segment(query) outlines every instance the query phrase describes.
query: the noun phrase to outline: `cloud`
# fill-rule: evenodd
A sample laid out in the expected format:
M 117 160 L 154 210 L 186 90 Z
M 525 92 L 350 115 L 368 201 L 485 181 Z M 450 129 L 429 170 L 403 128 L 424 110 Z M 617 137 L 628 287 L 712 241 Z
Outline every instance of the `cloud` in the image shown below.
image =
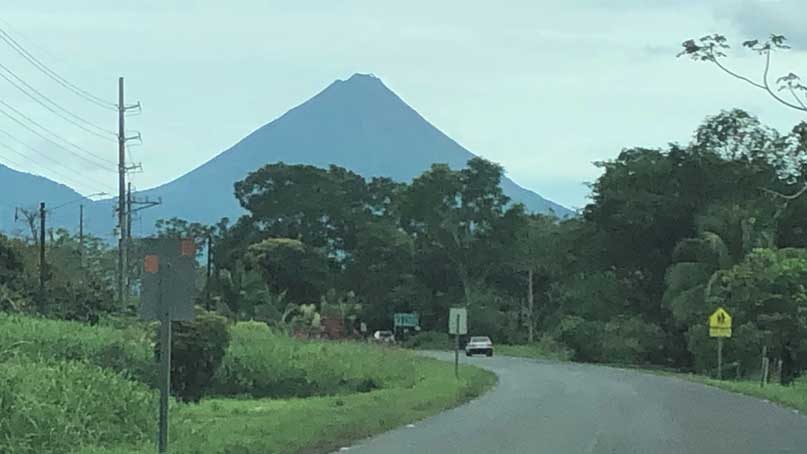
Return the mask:
M 721 2 L 714 5 L 716 18 L 728 20 L 737 27 L 739 32 L 743 35 L 740 39 L 764 39 L 771 34 L 781 34 L 788 38 L 793 49 L 807 50 L 807 28 L 804 23 L 804 19 L 807 15 L 807 4 L 802 0 L 741 0 L 743 1 Z

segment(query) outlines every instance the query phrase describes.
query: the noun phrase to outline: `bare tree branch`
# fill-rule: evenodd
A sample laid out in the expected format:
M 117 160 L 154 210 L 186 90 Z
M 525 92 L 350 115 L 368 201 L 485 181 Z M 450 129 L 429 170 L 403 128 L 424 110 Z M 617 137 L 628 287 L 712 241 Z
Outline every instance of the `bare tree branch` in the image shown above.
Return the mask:
M 807 105 L 799 98 L 797 93 L 795 91 L 792 86 L 788 86 L 787 88 L 795 100 L 801 107 L 803 110 L 807 111 Z
M 747 77 L 743 76 L 732 71 L 720 63 L 716 57 L 712 56 L 711 61 L 715 64 L 721 69 L 725 72 L 734 77 L 744 81 L 758 88 L 764 89 L 767 88 L 763 85 L 755 82 Z
M 799 191 L 794 194 L 790 195 L 783 194 L 773 190 L 766 188 L 762 187 L 758 188 L 763 191 L 771 194 L 789 201 L 793 200 L 799 197 L 807 191 L 807 182 Z
M 793 108 L 797 110 L 807 111 L 807 108 L 801 107 L 786 101 L 777 95 L 770 88 L 768 80 L 769 66 L 770 68 L 771 49 L 769 48 L 765 51 L 766 57 L 765 67 L 763 77 L 764 89 L 775 99 L 781 103 L 789 107 Z

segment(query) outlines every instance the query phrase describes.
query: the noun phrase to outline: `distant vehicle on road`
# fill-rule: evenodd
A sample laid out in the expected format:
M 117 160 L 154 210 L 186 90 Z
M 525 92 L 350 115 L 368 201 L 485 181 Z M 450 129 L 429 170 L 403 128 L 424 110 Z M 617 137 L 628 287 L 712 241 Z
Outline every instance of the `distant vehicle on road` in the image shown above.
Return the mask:
M 395 343 L 395 337 L 392 331 L 386 330 L 382 330 L 374 332 L 373 339 L 378 342 L 385 343 Z
M 465 347 L 465 351 L 467 356 L 471 356 L 474 354 L 484 354 L 489 357 L 493 356 L 494 349 L 493 344 L 489 337 L 485 336 L 472 336 Z

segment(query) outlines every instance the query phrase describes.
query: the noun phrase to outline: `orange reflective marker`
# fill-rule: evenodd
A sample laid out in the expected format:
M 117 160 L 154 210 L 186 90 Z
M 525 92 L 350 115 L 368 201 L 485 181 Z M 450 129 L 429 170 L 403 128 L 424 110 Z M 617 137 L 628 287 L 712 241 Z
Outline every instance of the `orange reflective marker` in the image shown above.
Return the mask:
M 144 271 L 148 273 L 157 273 L 159 269 L 159 256 L 155 255 L 146 255 L 144 261 Z
M 184 256 L 194 257 L 196 250 L 193 240 L 187 239 L 181 241 L 181 255 Z

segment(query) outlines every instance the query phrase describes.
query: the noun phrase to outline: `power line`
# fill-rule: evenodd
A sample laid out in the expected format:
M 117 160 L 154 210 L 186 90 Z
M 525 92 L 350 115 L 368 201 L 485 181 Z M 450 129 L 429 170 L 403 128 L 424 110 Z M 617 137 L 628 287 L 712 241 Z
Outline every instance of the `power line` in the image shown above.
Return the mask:
M 100 126 L 75 114 L 57 103 L 26 82 L 6 66 L 0 63 L 0 68 L 8 73 L 21 84 L 25 86 L 29 90 L 35 93 L 40 98 L 38 98 L 9 78 L 6 74 L 0 73 L 0 77 L 6 80 L 18 90 L 54 114 L 87 132 L 108 141 L 116 142 L 111 136 L 115 137 L 115 133 Z M 82 123 L 96 129 L 95 131 L 80 123 Z
M 64 181 L 69 182 L 79 187 L 83 187 L 87 183 L 74 178 L 72 176 L 62 173 L 61 170 L 57 170 L 51 167 L 37 163 L 41 167 L 49 171 L 63 179 Z M 30 160 L 30 157 L 16 150 L 11 146 L 5 143 L 0 142 L 0 147 L 4 148 L 26 160 Z M 94 180 L 93 181 L 101 187 L 109 189 L 109 187 Z M 92 180 L 91 178 L 87 178 L 86 176 L 82 176 L 83 179 L 88 180 Z
M 87 91 L 82 89 L 71 83 L 36 58 L 21 45 L 9 34 L 4 29 L 0 28 L 0 40 L 4 41 L 19 54 L 47 76 L 64 87 L 86 100 L 106 109 L 117 110 L 116 105 L 105 100 Z
M 25 166 L 1 154 L 0 153 L 0 158 L 1 158 L 5 161 L 17 167 L 18 170 L 22 170 Z
M 63 164 L 57 160 L 52 158 L 46 153 L 29 145 L 6 131 L 0 129 L 0 134 L 4 135 L 16 143 L 38 155 L 62 169 Z M 105 189 L 111 189 L 111 187 L 87 175 L 82 175 L 81 178 L 85 180 L 89 180 L 101 187 Z M 11 148 L 7 145 L 5 145 L 6 148 Z M 48 169 L 56 173 L 53 169 Z M 73 180 L 74 184 L 77 180 Z M 80 183 L 78 184 L 82 185 L 85 183 Z
M 18 115 L 46 132 L 76 149 L 81 151 L 101 161 L 113 166 L 115 165 L 113 162 L 97 155 L 67 140 L 28 117 L 2 100 L 0 100 L 0 103 Z M 71 150 L 40 133 L 13 116 L 6 111 L 0 108 L 1 113 L 39 137 L 85 161 L 106 170 L 112 170 L 114 169 L 95 162 Z

